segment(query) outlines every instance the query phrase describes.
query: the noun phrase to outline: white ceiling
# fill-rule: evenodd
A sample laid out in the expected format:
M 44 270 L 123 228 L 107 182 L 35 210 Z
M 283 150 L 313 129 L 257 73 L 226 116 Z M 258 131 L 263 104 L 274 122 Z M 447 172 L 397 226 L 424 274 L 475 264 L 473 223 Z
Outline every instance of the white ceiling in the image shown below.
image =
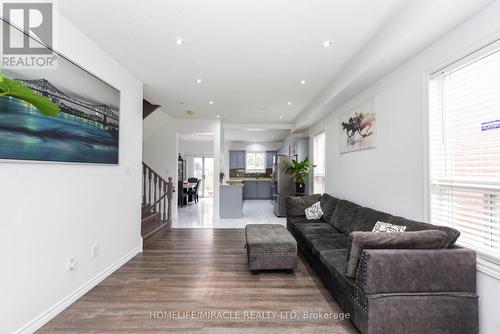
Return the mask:
M 255 143 L 270 142 L 283 141 L 286 137 L 290 135 L 291 130 L 287 129 L 265 129 L 256 127 L 256 128 L 243 129 L 239 129 L 229 128 L 224 129 L 224 142 L 232 141 L 251 142 Z
M 163 110 L 175 117 L 186 117 L 186 110 L 193 110 L 195 118 L 215 118 L 218 114 L 227 122 L 259 122 L 290 123 L 334 77 L 384 23 L 406 0 L 265 0 L 260 1 L 216 0 L 205 1 L 199 0 L 143 0 L 139 1 L 109 0 L 66 0 L 57 2 L 60 13 L 143 81 L 145 98 L 152 103 L 162 105 Z M 324 48 L 322 44 L 326 39 L 334 42 L 330 48 Z M 180 36 L 185 44 L 179 47 L 174 41 Z M 199 77 L 203 80 L 201 84 L 195 83 Z M 300 80 L 307 80 L 305 85 L 300 84 Z
M 185 118 L 187 110 L 192 110 L 195 118 L 214 118 L 219 114 L 226 123 L 294 123 L 295 130 L 309 127 L 384 75 L 404 62 L 493 0 L 231 0 L 141 0 L 65 0 L 58 2 L 58 10 L 73 24 L 144 82 L 144 95 L 151 103 L 162 105 L 162 109 L 174 117 Z M 324 48 L 322 44 L 326 39 L 334 42 L 330 48 Z M 185 41 L 181 47 L 174 42 L 180 37 Z M 201 84 L 195 83 L 198 78 L 203 79 Z M 305 85 L 300 85 L 300 80 L 307 80 Z

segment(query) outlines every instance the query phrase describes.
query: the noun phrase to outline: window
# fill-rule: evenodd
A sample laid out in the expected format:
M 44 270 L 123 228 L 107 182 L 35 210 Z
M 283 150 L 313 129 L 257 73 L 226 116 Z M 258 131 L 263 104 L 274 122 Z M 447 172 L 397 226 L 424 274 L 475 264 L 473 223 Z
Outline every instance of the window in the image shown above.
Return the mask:
M 314 136 L 313 149 L 313 156 L 314 162 L 312 163 L 316 166 L 313 171 L 313 193 L 324 193 L 326 190 L 326 170 L 325 157 L 326 153 L 325 148 L 325 132 L 322 132 Z
M 431 223 L 455 227 L 461 232 L 460 243 L 477 251 L 481 260 L 487 259 L 485 266 L 493 266 L 498 274 L 500 267 L 494 263 L 500 264 L 500 44 L 494 44 L 432 75 L 429 85 L 429 206 Z M 481 264 L 478 258 L 478 269 Z
M 264 152 L 247 152 L 246 155 L 246 172 L 255 173 L 265 173 L 266 153 Z

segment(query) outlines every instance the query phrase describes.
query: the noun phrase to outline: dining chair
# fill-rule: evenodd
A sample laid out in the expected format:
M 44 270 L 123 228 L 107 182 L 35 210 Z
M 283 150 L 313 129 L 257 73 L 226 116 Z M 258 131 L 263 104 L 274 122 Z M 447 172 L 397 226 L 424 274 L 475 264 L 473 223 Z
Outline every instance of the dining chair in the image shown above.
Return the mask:
M 188 194 L 185 190 L 183 186 L 183 181 L 178 181 L 178 206 L 179 204 L 182 208 L 185 204 L 187 205 Z
M 199 194 L 198 196 L 201 180 L 202 179 L 197 179 L 195 187 L 193 189 L 189 189 L 188 192 L 189 195 L 191 195 L 195 202 L 196 203 L 198 203 L 199 199 Z

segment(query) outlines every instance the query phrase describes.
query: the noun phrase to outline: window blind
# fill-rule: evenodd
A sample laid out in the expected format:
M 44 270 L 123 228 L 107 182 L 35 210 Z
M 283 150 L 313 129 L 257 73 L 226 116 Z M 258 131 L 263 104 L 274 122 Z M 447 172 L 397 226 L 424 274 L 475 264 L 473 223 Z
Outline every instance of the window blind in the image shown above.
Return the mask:
M 461 232 L 459 242 L 495 260 L 500 260 L 500 45 L 496 44 L 471 55 L 433 75 L 429 84 L 429 142 L 430 218 L 432 223 L 454 227 Z
M 314 160 L 313 164 L 316 166 L 313 171 L 313 193 L 324 193 L 326 190 L 326 170 L 325 157 L 326 153 L 325 148 L 325 132 L 322 132 L 314 136 L 313 149 L 313 156 Z

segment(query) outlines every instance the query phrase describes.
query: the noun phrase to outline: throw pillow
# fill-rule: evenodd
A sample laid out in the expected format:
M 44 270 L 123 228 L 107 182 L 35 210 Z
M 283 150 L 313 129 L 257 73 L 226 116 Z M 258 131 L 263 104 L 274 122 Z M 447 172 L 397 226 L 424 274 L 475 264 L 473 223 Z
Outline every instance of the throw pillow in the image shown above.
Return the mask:
M 355 278 L 357 269 L 363 250 L 368 249 L 435 249 L 446 248 L 447 242 L 447 236 L 445 232 L 437 230 L 426 230 L 428 231 L 385 233 L 363 232 L 353 232 L 349 234 L 350 244 L 350 249 L 348 249 L 348 254 L 346 270 L 346 276 Z
M 310 220 L 315 219 L 315 220 L 319 219 L 323 216 L 323 212 L 321 208 L 320 202 L 318 201 L 311 206 L 305 209 L 305 215 L 308 220 Z
M 406 230 L 406 226 L 395 225 L 388 223 L 377 221 L 372 231 L 373 232 L 403 232 Z

